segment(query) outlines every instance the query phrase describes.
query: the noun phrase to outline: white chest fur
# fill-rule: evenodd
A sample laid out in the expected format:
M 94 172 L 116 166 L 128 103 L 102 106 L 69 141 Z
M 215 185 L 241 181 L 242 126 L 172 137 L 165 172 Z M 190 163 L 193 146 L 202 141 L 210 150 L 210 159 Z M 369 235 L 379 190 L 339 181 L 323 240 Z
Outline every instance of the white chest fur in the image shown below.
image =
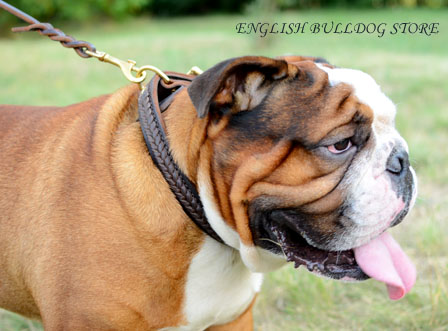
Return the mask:
M 189 269 L 185 292 L 184 313 L 188 321 L 188 325 L 175 328 L 167 328 L 163 330 L 175 330 L 196 331 L 203 330 L 212 325 L 224 324 L 233 320 L 244 312 L 260 289 L 262 281 L 262 274 L 254 273 L 248 270 L 242 261 L 238 251 L 223 245 L 208 237 L 199 251 L 194 257 Z

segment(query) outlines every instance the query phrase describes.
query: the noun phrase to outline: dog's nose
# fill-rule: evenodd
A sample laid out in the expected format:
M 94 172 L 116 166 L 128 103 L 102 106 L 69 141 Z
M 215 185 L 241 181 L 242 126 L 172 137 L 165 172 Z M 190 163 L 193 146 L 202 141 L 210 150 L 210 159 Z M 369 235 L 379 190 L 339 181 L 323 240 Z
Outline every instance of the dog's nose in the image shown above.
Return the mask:
M 409 159 L 408 154 L 404 148 L 400 147 L 394 147 L 394 148 L 389 156 L 389 157 L 386 164 L 386 170 L 390 172 L 391 174 L 399 176 L 403 173 L 403 171 L 409 168 Z

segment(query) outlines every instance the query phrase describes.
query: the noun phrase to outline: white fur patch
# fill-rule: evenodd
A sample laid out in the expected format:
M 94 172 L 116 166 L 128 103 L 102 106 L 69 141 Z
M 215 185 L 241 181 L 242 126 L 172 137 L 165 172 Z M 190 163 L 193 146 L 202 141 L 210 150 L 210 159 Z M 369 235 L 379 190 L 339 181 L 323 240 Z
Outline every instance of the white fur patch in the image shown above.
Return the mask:
M 185 293 L 184 312 L 189 325 L 173 328 L 164 328 L 164 330 L 176 330 L 191 331 L 204 330 L 212 325 L 218 325 L 227 323 L 237 318 L 245 311 L 252 301 L 256 293 L 260 291 L 262 280 L 262 274 L 250 272 L 241 260 L 238 251 L 219 243 L 210 237 L 206 237 L 203 246 L 193 259 L 188 272 Z
M 213 202 L 211 193 L 209 187 L 208 189 L 207 181 L 202 178 L 201 174 L 200 172 L 198 178 L 199 186 L 199 195 L 201 199 L 207 219 L 209 223 L 213 229 L 221 238 L 226 244 L 236 249 L 239 249 L 240 241 L 238 233 L 233 229 L 225 222 L 217 208 Z
M 341 184 L 345 186 L 349 194 L 347 201 L 351 202 L 344 211 L 346 229 L 345 234 L 332 242 L 333 248 L 339 250 L 347 249 L 358 246 L 367 242 L 381 233 L 389 227 L 390 223 L 404 206 L 402 199 L 397 197 L 390 182 L 390 176 L 386 170 L 386 164 L 391 152 L 395 146 L 401 146 L 408 151 L 408 147 L 405 141 L 396 130 L 394 126 L 394 120 L 396 113 L 396 107 L 392 102 L 381 90 L 379 86 L 371 76 L 358 70 L 349 69 L 329 68 L 318 64 L 316 65 L 327 73 L 330 85 L 334 86 L 340 83 L 346 83 L 353 87 L 355 96 L 363 103 L 370 107 L 373 112 L 372 136 L 370 145 L 365 147 L 357 156 L 350 167 L 349 171 Z M 414 178 L 413 201 L 416 195 L 415 174 L 412 168 L 410 168 Z
M 165 331 L 191 331 L 204 330 L 210 326 L 224 324 L 230 322 L 238 317 L 245 311 L 261 288 L 263 278 L 262 274 L 253 272 L 247 268 L 240 255 L 240 241 L 238 233 L 227 225 L 215 205 L 209 192 L 210 183 L 199 173 L 198 178 L 200 195 L 208 221 L 217 234 L 221 237 L 228 246 L 222 244 L 207 236 L 200 250 L 193 258 L 189 268 L 185 291 L 184 314 L 188 322 L 188 325 L 161 329 Z

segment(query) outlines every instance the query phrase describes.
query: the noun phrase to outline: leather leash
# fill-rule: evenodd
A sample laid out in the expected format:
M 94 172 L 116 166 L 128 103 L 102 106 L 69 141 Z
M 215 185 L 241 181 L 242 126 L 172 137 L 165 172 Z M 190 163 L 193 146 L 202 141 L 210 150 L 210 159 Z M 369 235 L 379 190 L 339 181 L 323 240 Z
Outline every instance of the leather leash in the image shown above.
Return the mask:
M 190 84 L 194 76 L 203 72 L 195 66 L 186 74 L 171 72 L 167 74 L 154 66 L 148 65 L 139 68 L 135 66 L 136 62 L 131 60 L 125 62 L 106 53 L 97 51 L 93 44 L 83 41 L 79 41 L 60 30 L 55 28 L 50 23 L 42 23 L 31 16 L 1 0 L 0 7 L 31 25 L 25 27 L 13 28 L 12 32 L 37 31 L 55 41 L 59 41 L 64 47 L 73 48 L 79 56 L 86 58 L 95 57 L 101 61 L 110 63 L 120 68 L 125 77 L 131 82 L 139 84 L 143 92 L 139 98 L 139 121 L 149 153 L 168 184 L 171 190 L 184 211 L 202 231 L 219 242 L 225 243 L 212 228 L 207 220 L 199 195 L 194 185 L 180 169 L 171 155 L 166 134 L 166 128 L 161 113 L 168 108 L 172 101 L 175 94 Z M 145 89 L 143 83 L 147 76 L 147 71 L 152 71 L 156 74 Z
M 95 46 L 88 42 L 83 41 L 79 41 L 72 37 L 67 35 L 59 29 L 54 28 L 51 24 L 47 23 L 42 23 L 33 17 L 27 14 L 13 6 L 1 0 L 0 1 L 0 7 L 20 19 L 30 24 L 29 26 L 23 27 L 18 27 L 12 28 L 12 32 L 38 31 L 42 35 L 48 36 L 51 40 L 58 41 L 65 47 L 74 49 L 78 55 L 84 58 L 88 58 L 92 56 L 86 53 L 86 49 L 92 52 L 96 52 Z
M 170 80 L 163 71 L 152 65 L 148 65 L 141 67 L 136 67 L 136 62 L 132 60 L 124 61 L 114 57 L 104 52 L 96 50 L 95 46 L 89 42 L 76 40 L 74 37 L 67 35 L 61 30 L 53 27 L 50 23 L 42 23 L 36 19 L 4 1 L 0 0 L 0 8 L 5 10 L 24 21 L 31 24 L 25 27 L 16 27 L 11 30 L 14 32 L 20 32 L 37 31 L 42 35 L 48 36 L 51 40 L 58 41 L 65 47 L 74 49 L 78 55 L 84 58 L 96 58 L 100 61 L 112 64 L 120 68 L 124 76 L 130 81 L 134 83 L 140 84 L 140 89 L 145 89 L 143 84 L 147 76 L 147 71 L 152 71 L 161 77 L 167 84 Z M 189 73 L 198 74 L 203 73 L 199 68 L 194 67 L 190 69 Z
M 166 110 L 173 100 L 173 96 L 183 88 L 190 84 L 194 76 L 171 72 L 167 72 L 169 78 L 171 83 L 165 83 L 159 76 L 155 75 L 150 82 L 144 92 L 140 95 L 138 108 L 140 124 L 146 144 L 148 150 L 155 164 L 163 175 L 171 190 L 185 212 L 201 230 L 219 242 L 224 243 L 223 241 L 210 225 L 207 219 L 198 193 L 194 185 L 185 174 L 181 171 L 171 155 L 167 139 L 165 126 L 162 116 L 162 112 Z

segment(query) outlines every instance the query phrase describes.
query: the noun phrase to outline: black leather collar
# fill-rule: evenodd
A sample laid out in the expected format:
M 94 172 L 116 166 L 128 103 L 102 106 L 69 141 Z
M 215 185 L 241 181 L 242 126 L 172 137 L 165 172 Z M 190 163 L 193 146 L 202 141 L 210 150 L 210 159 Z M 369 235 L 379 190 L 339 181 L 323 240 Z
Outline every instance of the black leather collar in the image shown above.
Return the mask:
M 165 83 L 156 74 L 139 98 L 139 103 L 138 107 L 140 127 L 141 127 L 148 151 L 151 156 L 154 163 L 159 169 L 169 186 L 175 197 L 182 207 L 184 211 L 202 231 L 219 242 L 224 243 L 217 233 L 212 228 L 207 219 L 198 193 L 195 186 L 181 170 L 174 160 L 170 152 L 169 143 L 166 136 L 166 131 L 165 124 L 160 113 L 167 109 L 173 98 L 182 88 L 190 84 L 194 76 L 175 73 L 167 73 L 171 81 L 169 85 Z

